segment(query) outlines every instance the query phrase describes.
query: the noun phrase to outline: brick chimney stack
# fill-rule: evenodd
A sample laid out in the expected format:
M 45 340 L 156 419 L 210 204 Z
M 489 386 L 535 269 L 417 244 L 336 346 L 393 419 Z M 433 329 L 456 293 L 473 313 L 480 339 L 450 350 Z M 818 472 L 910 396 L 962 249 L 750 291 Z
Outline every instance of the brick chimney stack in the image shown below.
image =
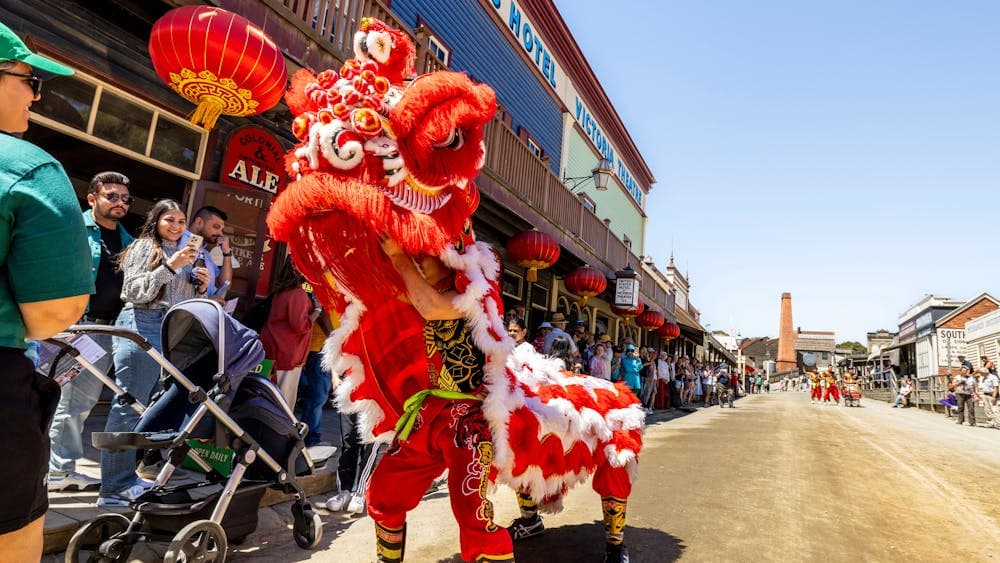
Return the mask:
M 781 302 L 778 355 L 776 368 L 779 372 L 789 370 L 796 369 L 797 364 L 794 346 L 796 337 L 795 331 L 793 327 L 791 297 L 790 292 L 784 292 L 781 297 Z

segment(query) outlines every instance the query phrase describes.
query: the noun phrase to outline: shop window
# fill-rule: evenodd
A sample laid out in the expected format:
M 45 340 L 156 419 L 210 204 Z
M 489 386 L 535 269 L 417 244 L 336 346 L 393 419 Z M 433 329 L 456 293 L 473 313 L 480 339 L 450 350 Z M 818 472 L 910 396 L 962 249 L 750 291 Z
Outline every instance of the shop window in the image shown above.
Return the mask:
M 450 62 L 450 50 L 435 36 L 431 34 L 428 38 L 428 46 L 429 50 L 443 62 L 445 66 L 448 66 Z
M 518 136 L 537 157 L 542 158 L 544 152 L 538 143 L 523 126 L 519 126 L 517 130 Z
M 549 289 L 539 284 L 532 284 L 532 308 L 544 311 L 548 311 L 549 295 Z
M 520 300 L 522 296 L 523 278 L 519 275 L 506 270 L 503 272 L 502 287 L 502 293 L 507 296 L 515 299 Z
M 200 134 L 189 127 L 183 122 L 169 118 L 161 114 L 156 122 L 154 137 L 155 141 L 151 148 L 150 157 L 185 170 L 194 170 L 196 166 L 198 153 L 197 148 L 200 144 Z
M 207 136 L 207 131 L 168 114 L 151 104 L 78 71 L 74 75 L 47 82 L 42 102 L 32 107 L 32 119 L 49 128 L 189 179 L 199 179 Z
M 86 131 L 89 123 L 97 86 L 93 84 L 80 79 L 76 76 L 71 76 L 45 82 L 42 99 L 31 107 L 33 111 L 50 118 L 60 123 L 81 131 Z
M 591 212 L 596 214 L 596 204 L 590 197 L 585 194 L 581 193 L 579 197 L 583 206 Z
M 534 139 L 528 136 L 527 141 L 527 145 L 529 149 L 537 156 L 541 158 L 542 154 L 542 150 L 534 140 Z
M 106 90 L 100 98 L 97 115 L 92 133 L 96 136 L 138 153 L 145 153 L 153 116 L 152 112 L 135 106 L 124 99 Z

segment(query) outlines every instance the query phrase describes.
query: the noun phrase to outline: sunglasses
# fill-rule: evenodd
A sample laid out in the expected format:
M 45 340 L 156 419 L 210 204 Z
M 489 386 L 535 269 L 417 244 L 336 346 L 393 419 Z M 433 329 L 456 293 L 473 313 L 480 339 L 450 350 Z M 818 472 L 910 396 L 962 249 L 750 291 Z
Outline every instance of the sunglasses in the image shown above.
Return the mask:
M 24 79 L 31 89 L 35 98 L 41 96 L 42 80 L 40 77 L 34 75 L 18 73 L 5 70 L 0 70 L 0 74 L 4 74 Z
M 127 205 L 131 205 L 135 199 L 130 195 L 120 195 L 116 193 L 112 192 L 113 193 L 102 194 L 103 198 L 112 203 L 118 202 L 120 200 L 123 204 Z

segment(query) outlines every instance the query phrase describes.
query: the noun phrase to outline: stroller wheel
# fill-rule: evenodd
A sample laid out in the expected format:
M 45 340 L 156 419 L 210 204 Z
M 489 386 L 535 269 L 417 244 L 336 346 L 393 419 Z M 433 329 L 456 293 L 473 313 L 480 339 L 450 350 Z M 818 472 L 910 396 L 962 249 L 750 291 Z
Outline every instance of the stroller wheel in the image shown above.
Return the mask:
M 106 561 L 110 563 L 124 562 L 128 560 L 132 547 L 123 540 L 114 537 L 125 531 L 130 523 L 129 519 L 120 514 L 108 513 L 99 516 L 76 531 L 68 543 L 65 555 L 65 563 L 74 563 L 94 561 Z
M 200 520 L 191 523 L 180 530 L 173 538 L 164 556 L 164 563 L 199 562 L 206 562 L 221 563 L 225 561 L 228 547 L 225 533 L 221 526 L 209 520 Z
M 308 503 L 301 504 L 293 504 L 292 508 L 293 520 L 293 537 L 298 546 L 304 549 L 312 549 L 318 545 L 322 537 L 322 521 L 317 513 L 316 514 Z

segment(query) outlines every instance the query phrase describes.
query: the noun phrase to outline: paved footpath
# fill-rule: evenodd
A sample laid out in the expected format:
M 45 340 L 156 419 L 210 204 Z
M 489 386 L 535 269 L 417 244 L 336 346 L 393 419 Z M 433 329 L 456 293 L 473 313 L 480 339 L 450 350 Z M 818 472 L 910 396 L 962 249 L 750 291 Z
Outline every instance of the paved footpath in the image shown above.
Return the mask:
M 1000 476 L 1000 430 L 955 425 L 952 419 L 914 409 L 892 409 L 884 403 L 864 400 L 861 408 L 815 406 L 801 392 L 748 396 L 732 410 L 713 407 L 680 417 L 659 413 L 650 418 L 638 481 L 629 504 L 626 537 L 634 562 L 697 561 L 886 561 L 997 560 L 1000 541 L 1000 505 L 997 501 L 997 480 Z M 324 512 L 324 537 L 318 551 L 302 551 L 291 541 L 287 504 L 261 510 L 261 525 L 244 545 L 229 548 L 232 561 L 291 561 L 368 562 L 374 560 L 371 519 Z M 522 563 L 599 562 L 602 558 L 603 531 L 598 496 L 587 486 L 580 486 L 568 495 L 562 514 L 546 516 L 547 533 L 516 545 L 517 560 Z M 430 494 L 411 515 L 406 550 L 407 562 L 458 562 L 457 529 L 451 516 L 446 491 Z M 513 492 L 501 486 L 494 495 L 498 523 L 507 524 L 517 513 Z

